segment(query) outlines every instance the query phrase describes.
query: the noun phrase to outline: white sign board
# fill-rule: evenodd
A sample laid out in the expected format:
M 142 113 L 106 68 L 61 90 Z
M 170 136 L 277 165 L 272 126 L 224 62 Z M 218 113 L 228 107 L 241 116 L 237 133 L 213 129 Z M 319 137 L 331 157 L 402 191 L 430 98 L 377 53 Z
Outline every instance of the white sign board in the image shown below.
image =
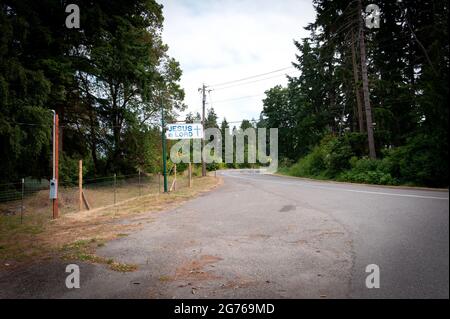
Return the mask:
M 168 124 L 167 126 L 166 135 L 167 139 L 188 139 L 203 138 L 203 129 L 202 124 L 198 123 L 188 124 L 184 123 L 181 123 L 177 124 Z

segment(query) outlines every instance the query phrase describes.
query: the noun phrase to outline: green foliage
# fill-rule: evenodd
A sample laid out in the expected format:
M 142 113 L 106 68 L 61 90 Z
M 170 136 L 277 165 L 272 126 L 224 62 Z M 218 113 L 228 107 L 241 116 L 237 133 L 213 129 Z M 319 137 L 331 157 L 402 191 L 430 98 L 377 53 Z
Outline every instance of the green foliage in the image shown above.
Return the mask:
M 72 158 L 68 157 L 64 152 L 60 154 L 59 161 L 60 161 L 59 166 L 59 185 L 71 186 L 77 184 L 79 176 L 79 160 Z
M 93 163 L 92 158 L 88 155 L 82 159 L 80 155 L 77 156 L 75 155 L 72 157 L 68 155 L 64 152 L 59 154 L 59 184 L 66 186 L 78 185 L 79 173 L 79 161 L 81 158 L 83 161 L 83 179 L 95 178 L 95 172 Z
M 326 168 L 325 161 L 325 157 L 323 151 L 320 147 L 315 147 L 310 153 L 301 159 L 295 164 L 290 168 L 289 173 L 294 176 L 305 177 L 318 177 L 322 175 Z
M 292 175 L 296 176 L 313 177 L 332 178 L 336 176 L 344 170 L 350 167 L 349 160 L 354 154 L 346 138 L 335 138 L 331 136 L 326 136 L 322 141 L 320 145 L 315 147 L 309 154 L 302 158 L 295 164 L 291 168 Z
M 193 176 L 199 177 L 197 176 L 202 176 L 202 169 L 201 165 L 196 165 L 196 164 L 192 166 L 192 172 Z
M 409 183 L 417 185 L 422 185 L 438 187 L 444 187 L 448 185 L 448 163 L 445 158 L 448 158 L 447 148 L 442 149 L 436 148 L 436 144 L 441 142 L 432 136 L 425 134 L 420 134 L 408 140 L 407 144 L 388 151 L 385 160 L 391 173 L 403 183 Z
M 337 177 L 337 180 L 341 181 L 345 181 L 361 183 L 377 184 L 392 185 L 397 185 L 398 181 L 391 175 L 389 171 L 389 167 L 384 160 L 380 160 L 365 158 L 358 159 L 357 157 L 353 157 L 350 161 L 351 166 L 350 170 L 344 172 Z
M 334 177 L 342 171 L 350 167 L 349 160 L 354 154 L 350 145 L 349 144 L 347 139 L 343 138 L 327 138 L 322 142 L 321 147 L 323 155 L 323 159 L 326 171 L 325 175 L 330 177 Z
M 205 121 L 205 128 L 219 128 L 219 126 L 217 122 L 218 117 L 216 113 L 215 112 L 214 107 L 213 109 L 212 107 L 207 110 L 207 113 Z
M 181 73 L 179 63 L 168 55 L 168 48 L 162 40 L 162 6 L 153 0 L 136 0 L 121 2 L 81 0 L 77 2 L 81 9 L 81 28 L 77 30 L 64 28 L 64 21 L 67 15 L 62 2 L 57 0 L 41 1 L 24 0 L 2 2 L 0 16 L 0 144 L 2 155 L 0 163 L 0 182 L 16 181 L 22 177 L 50 178 L 51 172 L 51 109 L 59 113 L 61 128 L 60 179 L 62 183 L 69 183 L 77 178 L 78 161 L 81 157 L 90 166 L 86 174 L 93 176 L 134 173 L 139 169 L 151 172 L 157 171 L 161 161 L 160 133 L 158 127 L 162 101 L 168 119 L 176 118 L 176 112 L 185 108 L 183 103 L 184 93 L 179 84 Z
M 432 137 L 425 135 L 418 135 L 409 139 L 406 145 L 385 150 L 383 159 L 373 159 L 357 156 L 351 146 L 352 138 L 343 137 L 339 138 L 327 137 L 323 139 L 321 144 L 313 149 L 310 153 L 291 166 L 283 165 L 278 172 L 284 174 L 303 177 L 324 178 L 331 178 L 341 181 L 375 184 L 392 185 L 406 184 L 411 185 L 419 185 L 435 187 L 447 187 L 448 165 L 443 164 L 444 150 L 436 152 Z
M 210 171 L 214 171 L 220 169 L 220 163 L 214 162 L 210 163 L 207 163 L 206 166 L 207 170 Z
M 279 128 L 279 156 L 298 162 L 281 171 L 298 176 L 329 178 L 367 183 L 390 184 L 407 184 L 431 186 L 448 186 L 448 138 L 449 98 L 448 75 L 450 70 L 448 44 L 448 2 L 443 0 L 431 1 L 377 1 L 383 15 L 382 28 L 365 32 L 366 58 L 368 65 L 369 97 L 374 125 L 375 148 L 380 159 L 372 161 L 364 158 L 368 155 L 368 142 L 365 103 L 356 103 L 364 99 L 361 90 L 361 52 L 357 45 L 358 27 L 358 3 L 341 0 L 314 0 L 313 5 L 317 14 L 315 21 L 304 28 L 311 33 L 308 37 L 294 43 L 298 51 L 293 64 L 300 74 L 296 77 L 288 77 L 287 87 L 276 86 L 266 91 L 260 125 Z M 326 141 L 327 136 L 337 136 Z
M 155 128 L 133 126 L 128 129 L 123 135 L 123 143 L 127 146 L 124 150 L 124 156 L 120 162 L 113 163 L 116 165 L 120 165 L 118 170 L 126 174 L 131 174 L 139 170 L 151 173 L 155 173 L 161 170 L 161 159 L 160 140 L 161 138 L 159 130 Z

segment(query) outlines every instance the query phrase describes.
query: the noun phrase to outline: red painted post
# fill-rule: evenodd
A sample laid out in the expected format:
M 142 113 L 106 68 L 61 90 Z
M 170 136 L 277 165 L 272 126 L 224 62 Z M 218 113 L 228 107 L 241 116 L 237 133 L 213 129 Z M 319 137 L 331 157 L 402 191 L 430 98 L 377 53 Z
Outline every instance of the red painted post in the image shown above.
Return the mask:
M 53 219 L 55 219 L 59 217 L 58 201 L 59 191 L 59 187 L 58 183 L 59 179 L 58 171 L 59 153 L 59 147 L 58 143 L 59 137 L 59 119 L 58 114 L 55 114 L 55 130 L 54 134 L 55 142 L 54 140 L 55 164 L 55 177 L 57 188 L 57 193 L 56 198 L 53 199 Z

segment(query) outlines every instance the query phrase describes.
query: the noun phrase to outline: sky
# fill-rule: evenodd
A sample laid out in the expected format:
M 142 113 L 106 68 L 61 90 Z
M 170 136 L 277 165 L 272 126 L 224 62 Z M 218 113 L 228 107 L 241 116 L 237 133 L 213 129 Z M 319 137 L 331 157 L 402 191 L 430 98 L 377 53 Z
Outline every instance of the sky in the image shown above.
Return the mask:
M 258 119 L 263 106 L 262 100 L 266 90 L 278 84 L 287 84 L 285 74 L 298 75 L 298 71 L 291 67 L 297 51 L 292 41 L 309 36 L 303 28 L 316 19 L 311 0 L 162 0 L 164 18 L 163 40 L 169 47 L 169 55 L 179 61 L 183 72 L 181 84 L 186 93 L 185 102 L 189 108 L 179 116 L 181 121 L 187 112 L 201 112 L 202 97 L 198 90 L 203 83 L 213 90 L 207 94 L 207 108 L 212 106 L 221 120 L 225 117 L 229 121 L 240 121 L 244 119 Z M 218 84 L 269 72 L 284 69 L 264 76 L 220 86 Z

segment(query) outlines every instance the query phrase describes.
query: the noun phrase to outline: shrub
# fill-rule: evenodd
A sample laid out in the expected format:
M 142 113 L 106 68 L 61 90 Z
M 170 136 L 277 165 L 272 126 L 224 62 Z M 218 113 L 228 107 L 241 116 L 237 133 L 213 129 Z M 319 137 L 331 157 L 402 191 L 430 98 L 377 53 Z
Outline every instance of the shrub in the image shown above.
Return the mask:
M 412 137 L 408 140 L 406 145 L 382 151 L 383 159 L 359 158 L 363 146 L 361 134 L 351 133 L 338 138 L 331 136 L 327 136 L 307 155 L 291 166 L 278 170 L 281 172 L 290 175 L 302 177 L 329 178 L 334 178 L 341 181 L 376 184 L 392 185 L 407 184 L 429 186 L 448 186 L 448 151 L 446 147 L 438 147 L 442 139 L 423 134 Z
M 295 176 L 314 177 L 320 177 L 333 178 L 346 169 L 350 168 L 349 160 L 354 154 L 348 140 L 344 137 L 337 138 L 332 136 L 325 136 L 318 147 L 317 145 L 309 154 L 302 158 L 295 164 L 290 167 L 290 174 Z
M 398 147 L 388 151 L 386 155 L 385 161 L 393 175 L 399 179 L 404 183 L 410 183 L 418 185 L 433 186 L 448 186 L 448 164 L 447 160 L 448 156 L 446 147 L 439 147 L 439 142 L 432 137 L 422 134 L 409 139 L 406 145 Z
M 350 145 L 345 137 L 335 138 L 331 139 L 327 142 L 321 145 L 324 155 L 324 162 L 326 169 L 325 175 L 330 177 L 334 177 L 343 171 L 350 168 L 349 160 L 354 154 Z
M 313 177 L 321 175 L 326 168 L 325 164 L 324 155 L 320 147 L 315 147 L 312 152 L 307 155 L 301 159 L 295 164 L 291 166 L 290 170 L 290 174 L 294 176 L 307 177 Z
M 337 179 L 341 181 L 345 181 L 362 183 L 375 184 L 394 185 L 398 184 L 398 180 L 393 177 L 392 176 L 389 171 L 383 160 L 364 158 L 359 159 L 356 157 L 352 157 L 349 162 L 351 166 L 351 169 L 340 174 Z
M 361 157 L 365 155 L 368 150 L 366 149 L 368 148 L 367 141 L 367 136 L 365 133 L 353 132 L 349 132 L 341 138 L 345 140 L 346 144 L 350 146 L 355 156 Z
M 79 159 L 75 159 L 70 157 L 63 152 L 59 155 L 59 185 L 65 185 L 69 186 L 74 185 L 77 183 L 79 176 Z
M 214 162 L 212 163 L 207 163 L 206 166 L 207 171 L 214 171 L 220 168 L 220 163 Z

